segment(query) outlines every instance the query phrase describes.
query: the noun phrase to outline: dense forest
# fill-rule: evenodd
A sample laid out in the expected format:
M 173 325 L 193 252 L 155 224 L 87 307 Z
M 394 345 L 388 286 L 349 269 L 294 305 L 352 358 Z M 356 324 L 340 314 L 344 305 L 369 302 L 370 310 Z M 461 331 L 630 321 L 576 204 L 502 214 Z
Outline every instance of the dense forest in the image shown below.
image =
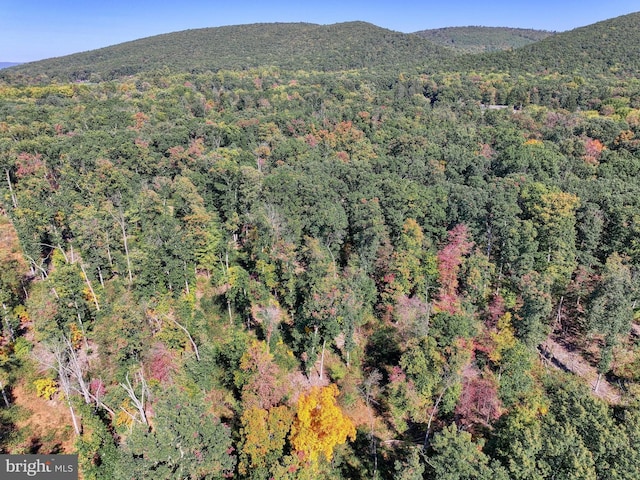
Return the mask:
M 466 27 L 450 27 L 418 31 L 414 33 L 437 44 L 465 53 L 477 53 L 516 49 L 536 42 L 553 35 L 553 32 L 538 30 L 503 27 L 491 27 L 470 26 Z
M 638 57 L 640 14 L 634 14 L 553 36 L 514 51 L 462 56 L 415 36 L 394 33 L 359 22 L 334 26 L 275 24 L 185 32 L 3 70 L 0 74 L 0 453 L 78 453 L 82 479 L 374 479 L 503 480 L 524 479 L 626 480 L 640 478 L 640 87 Z M 217 54 L 203 50 L 202 35 L 216 39 L 221 63 L 206 64 Z M 164 65 L 158 64 L 162 41 L 169 41 Z M 278 39 L 269 57 L 264 38 Z M 308 34 L 324 39 L 316 50 Z

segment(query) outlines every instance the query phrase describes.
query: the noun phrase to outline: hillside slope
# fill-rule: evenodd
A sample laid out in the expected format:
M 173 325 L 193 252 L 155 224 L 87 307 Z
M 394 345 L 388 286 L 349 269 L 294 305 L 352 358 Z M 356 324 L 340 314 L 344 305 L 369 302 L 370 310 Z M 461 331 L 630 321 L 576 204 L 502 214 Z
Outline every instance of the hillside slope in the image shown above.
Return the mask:
M 305 23 L 278 23 L 242 25 L 189 30 L 150 37 L 96 50 L 21 65 L 0 71 L 0 78 L 11 82 L 34 81 L 94 81 L 115 79 L 141 72 L 166 69 L 176 72 L 200 72 L 273 66 L 289 70 L 336 71 L 365 68 L 380 72 L 417 71 L 469 71 L 554 72 L 587 76 L 615 73 L 622 75 L 640 70 L 640 13 L 634 13 L 550 36 L 538 41 L 533 40 L 548 32 L 473 27 L 406 34 L 392 31 L 364 22 L 350 22 L 331 25 L 320 25 Z M 454 48 L 441 46 L 451 41 L 460 49 L 485 49 L 484 53 L 462 54 Z M 499 48 L 513 49 L 507 51 L 487 52 Z M 519 41 L 532 43 L 516 48 Z M 440 45 L 433 42 L 440 36 Z
M 478 53 L 507 50 L 519 48 L 544 39 L 555 34 L 553 32 L 537 30 L 501 27 L 464 26 L 466 27 L 451 27 L 418 31 L 415 34 L 432 42 L 464 53 Z
M 476 65 L 495 70 L 519 70 L 533 72 L 556 72 L 568 74 L 574 73 L 588 76 L 604 74 L 635 74 L 640 67 L 640 12 L 618 17 L 558 34 L 510 52 L 501 52 L 497 54 L 475 58 Z
M 295 70 L 299 69 L 332 71 L 368 67 L 375 68 L 387 66 L 404 67 L 417 61 L 438 64 L 452 55 L 450 51 L 417 36 L 395 32 L 363 22 L 350 22 L 324 26 L 305 23 L 286 23 L 256 24 L 189 30 L 150 37 L 105 48 L 22 65 L 2 73 L 6 78 L 42 76 L 64 80 L 110 79 L 166 67 L 172 70 L 194 72 L 224 69 L 242 69 L 263 66 L 273 66 Z

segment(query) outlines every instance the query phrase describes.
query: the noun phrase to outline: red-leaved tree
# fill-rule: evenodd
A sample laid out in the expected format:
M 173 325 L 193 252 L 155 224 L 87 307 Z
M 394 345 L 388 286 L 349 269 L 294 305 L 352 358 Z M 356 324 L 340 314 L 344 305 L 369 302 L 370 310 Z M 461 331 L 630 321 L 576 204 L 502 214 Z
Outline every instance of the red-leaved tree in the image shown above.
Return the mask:
M 466 426 L 475 425 L 489 425 L 501 415 L 502 411 L 502 406 L 497 394 L 497 387 L 496 382 L 488 378 L 474 377 L 463 380 L 462 391 L 455 412 L 459 419 L 459 423 Z
M 454 314 L 459 313 L 460 307 L 460 302 L 458 294 L 458 275 L 463 259 L 464 255 L 468 254 L 474 243 L 468 240 L 468 231 L 466 225 L 460 223 L 448 232 L 448 243 L 437 253 L 438 270 L 440 286 L 437 296 L 434 302 L 434 309 Z

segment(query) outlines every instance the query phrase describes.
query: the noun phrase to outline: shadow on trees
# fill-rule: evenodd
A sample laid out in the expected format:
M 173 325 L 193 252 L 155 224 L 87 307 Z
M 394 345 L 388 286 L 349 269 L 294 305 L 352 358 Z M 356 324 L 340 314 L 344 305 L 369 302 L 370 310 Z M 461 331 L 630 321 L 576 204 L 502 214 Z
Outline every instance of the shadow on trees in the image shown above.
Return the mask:
M 366 348 L 365 357 L 367 360 L 365 367 L 378 369 L 384 376 L 384 382 L 388 381 L 387 374 L 385 366 L 391 366 L 399 364 L 402 352 L 398 340 L 396 329 L 390 326 L 384 326 L 375 331 L 369 338 Z
M 396 460 L 401 460 L 403 456 L 401 449 L 391 449 L 385 448 L 382 439 L 374 435 L 373 437 L 365 429 L 359 429 L 357 435 L 356 439 L 351 445 L 352 451 L 343 455 L 339 458 L 336 458 L 334 467 L 340 470 L 342 477 L 356 480 L 359 479 L 382 478 L 393 478 L 394 474 L 394 468 Z

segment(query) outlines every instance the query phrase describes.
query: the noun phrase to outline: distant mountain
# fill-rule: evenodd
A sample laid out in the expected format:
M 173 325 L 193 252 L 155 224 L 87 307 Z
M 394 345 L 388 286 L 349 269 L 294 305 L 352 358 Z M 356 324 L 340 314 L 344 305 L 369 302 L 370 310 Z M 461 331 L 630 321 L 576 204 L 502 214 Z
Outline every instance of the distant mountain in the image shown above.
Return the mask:
M 190 30 L 155 36 L 87 52 L 25 64 L 1 73 L 5 78 L 22 76 L 69 80 L 110 79 L 165 67 L 180 71 L 201 71 L 225 69 L 242 69 L 263 66 L 274 66 L 289 69 L 321 70 L 326 71 L 380 67 L 404 68 L 417 62 L 438 65 L 452 56 L 451 51 L 416 35 L 399 33 L 364 22 L 349 22 L 331 25 L 320 25 L 305 23 L 280 23 L 244 25 Z
M 0 62 L 0 69 L 8 68 L 11 67 L 16 66 L 21 64 L 17 62 Z
M 502 27 L 465 26 L 467 27 L 452 27 L 426 30 L 415 32 L 415 34 L 431 41 L 436 44 L 454 49 L 464 53 L 477 53 L 516 49 L 544 39 L 555 34 L 553 32 L 537 30 Z

